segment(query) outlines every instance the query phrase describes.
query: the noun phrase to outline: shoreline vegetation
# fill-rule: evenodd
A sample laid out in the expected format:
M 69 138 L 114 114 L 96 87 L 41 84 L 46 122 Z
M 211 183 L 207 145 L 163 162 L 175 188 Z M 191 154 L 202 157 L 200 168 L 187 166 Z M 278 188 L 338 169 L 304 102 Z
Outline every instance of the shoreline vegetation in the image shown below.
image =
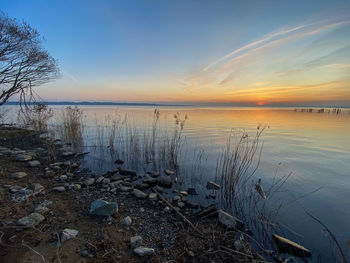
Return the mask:
M 108 149 L 109 158 L 115 160 L 115 169 L 97 175 L 82 166 L 89 153 L 84 149 L 94 149 L 85 145 L 85 128 L 83 111 L 77 107 L 66 107 L 59 118 L 52 122 L 53 112 L 47 105 L 38 104 L 19 113 L 16 126 L 0 125 L 1 211 L 0 244 L 2 248 L 0 258 L 5 262 L 26 262 L 31 260 L 37 262 L 299 262 L 299 258 L 311 258 L 311 252 L 306 248 L 284 237 L 288 231 L 279 223 L 279 212 L 284 208 L 275 196 L 291 175 L 276 176 L 271 185 L 254 176 L 259 166 L 262 147 L 260 139 L 265 127 L 259 126 L 253 135 L 240 130 L 232 132 L 217 161 L 215 181 L 206 182 L 206 196 L 220 203 L 202 207 L 191 198 L 199 194 L 197 186 L 205 158 L 203 151 L 194 152 L 191 171 L 184 172 L 181 165 L 181 157 L 185 139 L 182 134 L 188 118 L 177 113 L 174 117 L 174 127 L 172 132 L 164 132 L 160 119 L 160 111 L 156 108 L 149 127 L 136 127 L 128 116 L 106 116 L 104 120 L 96 121 L 95 149 Z M 339 243 L 333 255 L 336 262 L 347 262 Z M 186 189 L 181 186 L 182 180 L 191 180 L 192 186 Z M 336 238 L 328 231 L 332 241 L 337 244 Z

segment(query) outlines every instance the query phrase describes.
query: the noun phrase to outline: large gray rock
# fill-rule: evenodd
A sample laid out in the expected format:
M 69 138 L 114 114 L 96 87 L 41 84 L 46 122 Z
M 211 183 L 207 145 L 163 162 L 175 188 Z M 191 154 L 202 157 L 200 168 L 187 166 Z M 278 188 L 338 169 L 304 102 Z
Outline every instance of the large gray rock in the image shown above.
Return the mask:
M 280 253 L 288 253 L 295 256 L 300 257 L 311 257 L 311 253 L 309 250 L 302 246 L 286 238 L 274 234 L 273 237 L 274 242 L 275 242 Z
M 159 177 L 158 181 L 159 185 L 160 185 L 164 187 L 170 188 L 172 185 L 172 180 L 170 176 L 163 176 Z
M 135 190 L 134 188 L 133 193 L 137 198 L 143 199 L 147 198 L 148 195 L 140 190 L 136 189 Z
M 118 211 L 118 207 L 117 203 L 113 202 L 108 202 L 104 200 L 100 199 L 98 199 L 91 203 L 90 212 L 88 212 L 92 215 L 106 216 L 110 216 L 114 214 Z
M 18 225 L 29 227 L 32 227 L 38 224 L 44 220 L 45 218 L 45 217 L 38 213 L 36 213 L 34 212 L 27 216 L 22 218 L 17 221 Z
M 155 252 L 153 248 L 139 247 L 136 248 L 132 251 L 139 256 L 146 256 L 153 255 Z
M 140 236 L 134 236 L 130 238 L 131 248 L 134 249 L 138 247 L 142 246 L 142 237 Z
M 233 228 L 242 229 L 244 228 L 244 224 L 242 221 L 235 217 L 222 210 L 218 210 L 218 214 L 219 222 L 229 228 Z
M 26 177 L 27 175 L 27 173 L 23 172 L 16 172 L 12 174 L 12 178 L 16 179 L 20 179 Z

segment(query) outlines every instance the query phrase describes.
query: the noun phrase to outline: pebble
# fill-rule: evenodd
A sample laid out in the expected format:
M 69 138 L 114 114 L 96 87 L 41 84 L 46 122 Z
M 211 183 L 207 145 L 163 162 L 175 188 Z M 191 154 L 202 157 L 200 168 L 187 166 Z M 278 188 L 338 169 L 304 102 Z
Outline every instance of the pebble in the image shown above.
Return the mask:
M 144 256 L 153 255 L 155 252 L 156 251 L 152 248 L 142 247 L 138 247 L 134 249 L 133 252 L 139 256 Z
M 69 229 L 67 228 L 63 230 L 61 234 L 61 242 L 62 242 L 66 241 L 70 239 L 74 239 L 78 234 L 78 230 L 73 229 Z
M 65 191 L 65 187 L 63 186 L 58 186 L 53 188 L 52 187 L 52 191 L 63 192 Z
M 68 179 L 67 175 L 61 175 L 60 178 L 61 181 L 64 181 Z
M 142 246 L 142 237 L 140 236 L 134 236 L 130 238 L 131 248 L 134 249 L 138 247 Z
M 23 172 L 16 172 L 12 174 L 12 178 L 16 179 L 20 179 L 26 177 L 27 175 L 27 173 Z
M 152 201 L 156 201 L 157 199 L 157 194 L 155 193 L 150 193 L 149 196 L 149 200 Z
M 38 213 L 36 213 L 34 212 L 29 215 L 22 218 L 17 221 L 18 224 L 24 226 L 28 227 L 32 227 L 38 224 L 44 220 L 45 218 L 45 217 Z
M 90 178 L 86 179 L 83 183 L 85 186 L 89 186 L 93 184 L 94 184 L 95 180 L 94 178 Z
M 137 189 L 135 189 L 134 188 L 133 193 L 137 198 L 143 199 L 147 198 L 147 194 Z
M 130 216 L 126 216 L 126 217 L 122 219 L 122 224 L 126 226 L 130 226 L 132 222 L 132 220 Z

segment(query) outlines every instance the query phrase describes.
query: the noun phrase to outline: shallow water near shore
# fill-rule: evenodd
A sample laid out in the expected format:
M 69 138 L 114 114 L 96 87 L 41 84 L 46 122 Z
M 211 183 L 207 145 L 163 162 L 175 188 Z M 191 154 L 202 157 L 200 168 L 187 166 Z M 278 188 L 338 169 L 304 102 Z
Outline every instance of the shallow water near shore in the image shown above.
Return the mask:
M 258 126 L 267 126 L 261 137 L 263 144 L 260 164 L 255 176 L 262 179 L 263 185 L 269 183 L 276 174 L 281 176 L 292 173 L 280 194 L 280 198 L 292 203 L 283 208 L 281 215 L 281 222 L 296 233 L 289 236 L 292 240 L 299 242 L 317 255 L 321 255 L 327 260 L 329 253 L 329 240 L 318 224 L 305 214 L 304 208 L 318 218 L 332 230 L 343 246 L 350 237 L 350 213 L 349 209 L 350 205 L 350 116 L 348 108 L 340 114 L 308 112 L 296 112 L 292 109 L 225 108 L 159 107 L 160 113 L 159 124 L 163 132 L 172 132 L 174 125 L 173 115 L 177 112 L 183 117 L 188 116 L 182 135 L 183 141 L 181 152 L 179 179 L 183 184 L 178 189 L 185 190 L 189 187 L 195 187 L 200 195 L 194 198 L 203 206 L 215 201 L 206 199 L 205 194 L 212 193 L 205 189 L 206 181 L 215 179 L 215 171 L 217 159 L 232 129 L 242 129 L 254 135 Z M 84 151 L 91 151 L 85 158 L 84 167 L 91 169 L 94 173 L 101 174 L 118 166 L 114 163 L 116 157 L 105 144 L 97 143 L 99 137 L 106 137 L 107 134 L 96 133 L 97 125 L 104 126 L 105 116 L 123 116 L 128 115 L 130 120 L 134 125 L 146 130 L 151 128 L 154 107 L 80 106 L 84 113 L 85 126 L 84 131 Z M 135 167 L 131 164 L 125 163 L 129 167 L 144 172 L 152 168 L 152 164 L 145 164 L 143 168 Z M 54 110 L 58 119 L 62 107 L 55 106 Z M 203 154 L 200 162 L 194 160 L 199 152 Z M 309 195 L 307 193 L 320 189 Z

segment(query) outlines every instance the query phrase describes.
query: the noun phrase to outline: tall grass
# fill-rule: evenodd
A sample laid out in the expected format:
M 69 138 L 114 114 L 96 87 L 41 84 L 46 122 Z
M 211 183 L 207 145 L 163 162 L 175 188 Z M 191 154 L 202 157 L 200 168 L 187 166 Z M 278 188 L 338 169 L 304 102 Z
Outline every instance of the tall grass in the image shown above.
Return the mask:
M 21 108 L 21 109 L 18 113 L 17 120 L 19 125 L 26 126 L 31 128 L 37 131 L 43 132 L 47 132 L 48 130 L 48 124 L 49 120 L 53 117 L 53 110 L 46 105 L 41 103 L 36 103 L 33 107 L 29 107 Z
M 74 147 L 81 146 L 83 143 L 83 132 L 84 128 L 83 115 L 83 111 L 76 106 L 74 107 L 69 107 L 71 106 L 67 107 L 63 110 L 62 115 L 61 123 L 59 126 L 60 133 L 61 139 L 62 139 L 73 144 Z

